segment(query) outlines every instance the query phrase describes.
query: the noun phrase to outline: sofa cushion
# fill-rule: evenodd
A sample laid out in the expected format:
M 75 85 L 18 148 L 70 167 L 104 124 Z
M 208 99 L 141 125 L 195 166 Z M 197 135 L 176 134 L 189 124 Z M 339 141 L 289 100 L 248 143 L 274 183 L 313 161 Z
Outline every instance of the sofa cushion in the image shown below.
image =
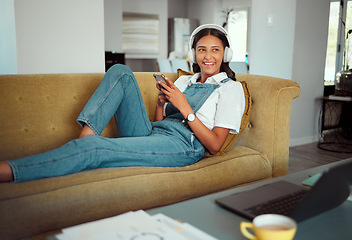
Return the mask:
M 185 75 L 192 75 L 195 73 L 191 72 L 185 71 L 179 68 L 178 70 L 177 68 L 177 74 L 176 78 L 177 80 L 180 76 Z
M 230 150 L 234 145 L 236 141 L 239 137 L 248 124 L 249 120 L 251 107 L 252 103 L 251 97 L 248 85 L 245 81 L 240 81 L 242 85 L 244 91 L 245 99 L 245 103 L 246 103 L 244 111 L 241 122 L 240 129 L 238 134 L 229 134 L 225 142 L 220 150 L 216 155 L 221 155 Z M 181 69 L 177 69 L 177 78 L 178 78 L 183 75 L 192 75 L 195 73 L 185 71 Z M 206 157 L 213 156 L 207 150 L 204 156 Z

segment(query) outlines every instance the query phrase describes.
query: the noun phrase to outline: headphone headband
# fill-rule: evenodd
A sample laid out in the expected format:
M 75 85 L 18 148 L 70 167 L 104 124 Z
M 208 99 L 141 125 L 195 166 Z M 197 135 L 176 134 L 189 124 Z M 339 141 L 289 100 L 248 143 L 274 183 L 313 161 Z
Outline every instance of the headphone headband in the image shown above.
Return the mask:
M 189 53 L 188 55 L 191 62 L 195 62 L 195 51 L 192 47 L 194 40 L 195 37 L 197 33 L 204 29 L 210 28 L 211 29 L 215 29 L 223 33 L 227 39 L 229 44 L 229 47 L 226 46 L 225 49 L 224 53 L 224 57 L 223 61 L 226 62 L 230 62 L 232 58 L 232 55 L 231 42 L 227 32 L 224 28 L 216 24 L 204 24 L 199 26 L 192 32 L 192 33 L 190 37 L 189 46 Z
M 189 45 L 189 49 L 192 49 L 193 42 L 195 37 L 197 33 L 204 29 L 205 29 L 209 28 L 218 30 L 223 33 L 226 37 L 228 41 L 230 49 L 231 47 L 231 42 L 227 32 L 226 29 L 225 29 L 219 25 L 215 24 L 205 24 L 198 26 L 192 33 L 190 37 Z

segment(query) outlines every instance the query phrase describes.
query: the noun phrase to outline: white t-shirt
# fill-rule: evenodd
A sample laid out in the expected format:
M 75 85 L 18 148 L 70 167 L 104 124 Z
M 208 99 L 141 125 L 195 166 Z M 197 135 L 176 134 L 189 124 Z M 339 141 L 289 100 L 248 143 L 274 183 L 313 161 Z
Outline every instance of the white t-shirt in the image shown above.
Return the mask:
M 219 84 L 220 86 L 214 90 L 214 91 L 208 98 L 196 113 L 196 115 L 204 125 L 211 130 L 215 127 L 220 127 L 230 129 L 230 133 L 235 134 L 239 132 L 242 117 L 245 107 L 245 98 L 242 85 L 240 82 L 230 80 L 224 83 L 220 82 L 228 77 L 224 71 L 220 73 L 208 78 L 205 83 L 214 84 Z M 197 79 L 199 79 L 200 73 L 193 75 L 184 75 L 178 78 L 175 82 L 176 87 L 182 92 L 186 89 L 189 84 L 202 84 L 197 82 Z M 165 103 L 164 110 L 166 105 Z

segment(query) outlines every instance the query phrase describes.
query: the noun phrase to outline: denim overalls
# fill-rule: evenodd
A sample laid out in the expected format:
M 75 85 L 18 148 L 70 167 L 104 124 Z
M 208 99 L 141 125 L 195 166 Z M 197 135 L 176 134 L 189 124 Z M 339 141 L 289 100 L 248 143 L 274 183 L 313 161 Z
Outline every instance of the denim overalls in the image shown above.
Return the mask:
M 48 152 L 8 162 L 12 168 L 15 182 L 24 181 L 41 178 L 65 175 L 88 169 L 108 167 L 146 166 L 163 167 L 178 167 L 192 164 L 198 161 L 204 154 L 204 148 L 191 131 L 187 123 L 182 123 L 183 116 L 170 102 L 166 108 L 167 117 L 161 121 L 150 123 L 137 82 L 132 72 L 126 65 L 114 65 L 105 75 L 101 83 L 78 117 L 77 122 L 82 125 L 86 124 L 98 135 L 89 135 L 79 139 L 72 140 L 61 147 Z M 194 84 L 187 87 L 184 93 L 190 105 L 195 112 L 200 108 L 208 97 L 219 86 L 214 84 Z M 99 136 L 113 116 L 115 115 L 119 138 L 107 138 Z

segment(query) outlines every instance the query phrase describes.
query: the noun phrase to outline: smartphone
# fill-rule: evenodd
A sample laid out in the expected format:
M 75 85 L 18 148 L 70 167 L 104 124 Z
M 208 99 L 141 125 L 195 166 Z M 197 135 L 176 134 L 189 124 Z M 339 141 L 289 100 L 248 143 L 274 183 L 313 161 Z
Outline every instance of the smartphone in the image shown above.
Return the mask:
M 153 75 L 157 82 L 164 82 L 162 83 L 167 84 L 165 80 L 162 76 L 163 75 L 157 74 L 154 73 Z

